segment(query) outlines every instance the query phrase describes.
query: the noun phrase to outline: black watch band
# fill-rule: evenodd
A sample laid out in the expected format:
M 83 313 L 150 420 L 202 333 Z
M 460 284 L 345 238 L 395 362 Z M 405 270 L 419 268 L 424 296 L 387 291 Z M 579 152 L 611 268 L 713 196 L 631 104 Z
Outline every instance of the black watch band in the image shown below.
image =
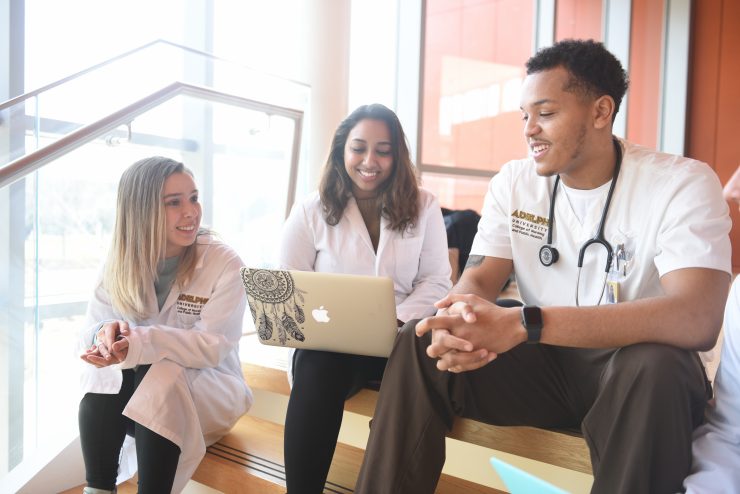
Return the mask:
M 543 323 L 542 312 L 539 306 L 523 306 L 521 310 L 521 316 L 522 324 L 527 332 L 527 344 L 535 344 L 540 342 Z

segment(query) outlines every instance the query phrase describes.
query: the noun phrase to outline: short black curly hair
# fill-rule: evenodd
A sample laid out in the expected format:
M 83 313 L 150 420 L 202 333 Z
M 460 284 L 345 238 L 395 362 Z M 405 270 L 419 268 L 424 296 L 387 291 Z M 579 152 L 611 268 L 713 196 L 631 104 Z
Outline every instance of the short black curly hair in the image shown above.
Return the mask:
M 629 86 L 628 76 L 618 59 L 599 42 L 592 40 L 566 39 L 540 50 L 526 62 L 526 71 L 527 75 L 559 67 L 565 68 L 571 76 L 565 90 L 575 92 L 584 96 L 597 98 L 603 95 L 611 96 L 615 103 L 614 119 L 620 107 L 621 102 Z

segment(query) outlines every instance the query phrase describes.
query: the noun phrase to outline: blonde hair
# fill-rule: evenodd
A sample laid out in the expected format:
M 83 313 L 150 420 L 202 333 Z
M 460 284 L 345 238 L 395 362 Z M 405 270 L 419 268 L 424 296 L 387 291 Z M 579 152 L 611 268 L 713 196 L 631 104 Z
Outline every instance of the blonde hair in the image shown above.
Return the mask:
M 166 233 L 166 218 L 162 193 L 165 180 L 171 175 L 177 173 L 186 173 L 192 176 L 192 172 L 181 163 L 168 158 L 156 156 L 137 161 L 124 172 L 118 186 L 116 219 L 111 246 L 104 271 L 103 284 L 109 295 L 113 308 L 125 317 L 139 322 L 153 316 L 147 309 L 147 300 L 154 298 L 154 284 L 158 278 L 157 269 L 158 263 L 165 258 L 167 240 Z M 177 269 L 175 285 L 183 286 L 192 275 L 196 262 L 196 241 L 183 251 Z M 207 230 L 201 229 L 197 235 L 205 234 Z

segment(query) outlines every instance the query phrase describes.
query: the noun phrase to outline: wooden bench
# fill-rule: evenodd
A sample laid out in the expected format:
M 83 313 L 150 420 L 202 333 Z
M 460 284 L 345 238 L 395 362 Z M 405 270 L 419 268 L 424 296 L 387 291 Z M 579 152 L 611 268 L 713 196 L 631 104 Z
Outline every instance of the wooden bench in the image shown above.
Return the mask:
M 260 492 L 266 494 L 281 494 L 285 492 L 285 472 L 283 454 L 283 428 L 284 412 L 290 390 L 285 371 L 253 364 L 243 364 L 244 373 L 255 395 L 255 403 L 249 413 L 243 416 L 229 433 L 207 449 L 206 455 L 193 476 L 193 480 L 224 493 Z M 341 433 L 329 474 L 325 491 L 329 493 L 350 494 L 353 490 L 364 453 L 364 443 L 343 442 Z M 477 482 L 443 473 L 437 487 L 436 494 L 506 494 L 485 482 Z M 359 425 L 353 429 L 367 432 L 368 414 L 372 413 L 377 392 L 365 390 L 349 403 L 346 411 L 353 410 L 344 420 Z M 492 471 L 486 470 L 487 475 L 493 475 Z
M 588 474 L 592 473 L 589 451 L 583 438 L 575 432 L 549 430 L 523 426 L 494 426 L 463 418 L 458 418 L 455 423 L 449 437 L 470 443 Z M 243 365 L 244 373 L 251 386 L 262 389 L 268 389 L 289 396 L 290 390 L 284 371 L 245 363 Z M 373 416 L 378 392 L 370 389 L 364 389 L 346 402 L 345 410 L 367 416 Z
M 458 417 L 448 437 L 469 443 L 590 475 L 592 472 L 589 451 L 583 438 L 575 432 L 549 430 L 520 426 L 494 426 L 463 418 Z M 252 364 L 243 363 L 245 377 L 252 388 L 268 390 L 288 396 L 290 391 L 285 371 Z M 364 389 L 346 402 L 344 410 L 369 417 L 373 415 L 378 392 L 370 389 Z

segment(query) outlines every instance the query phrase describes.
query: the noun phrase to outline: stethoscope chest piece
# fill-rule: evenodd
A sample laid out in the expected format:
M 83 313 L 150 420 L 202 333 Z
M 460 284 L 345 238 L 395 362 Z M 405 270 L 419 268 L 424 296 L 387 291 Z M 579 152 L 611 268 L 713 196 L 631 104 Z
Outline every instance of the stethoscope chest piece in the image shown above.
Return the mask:
M 559 254 L 556 248 L 555 248 L 550 245 L 545 245 L 541 247 L 539 253 L 539 257 L 540 261 L 544 266 L 548 267 L 557 262 L 559 258 Z

